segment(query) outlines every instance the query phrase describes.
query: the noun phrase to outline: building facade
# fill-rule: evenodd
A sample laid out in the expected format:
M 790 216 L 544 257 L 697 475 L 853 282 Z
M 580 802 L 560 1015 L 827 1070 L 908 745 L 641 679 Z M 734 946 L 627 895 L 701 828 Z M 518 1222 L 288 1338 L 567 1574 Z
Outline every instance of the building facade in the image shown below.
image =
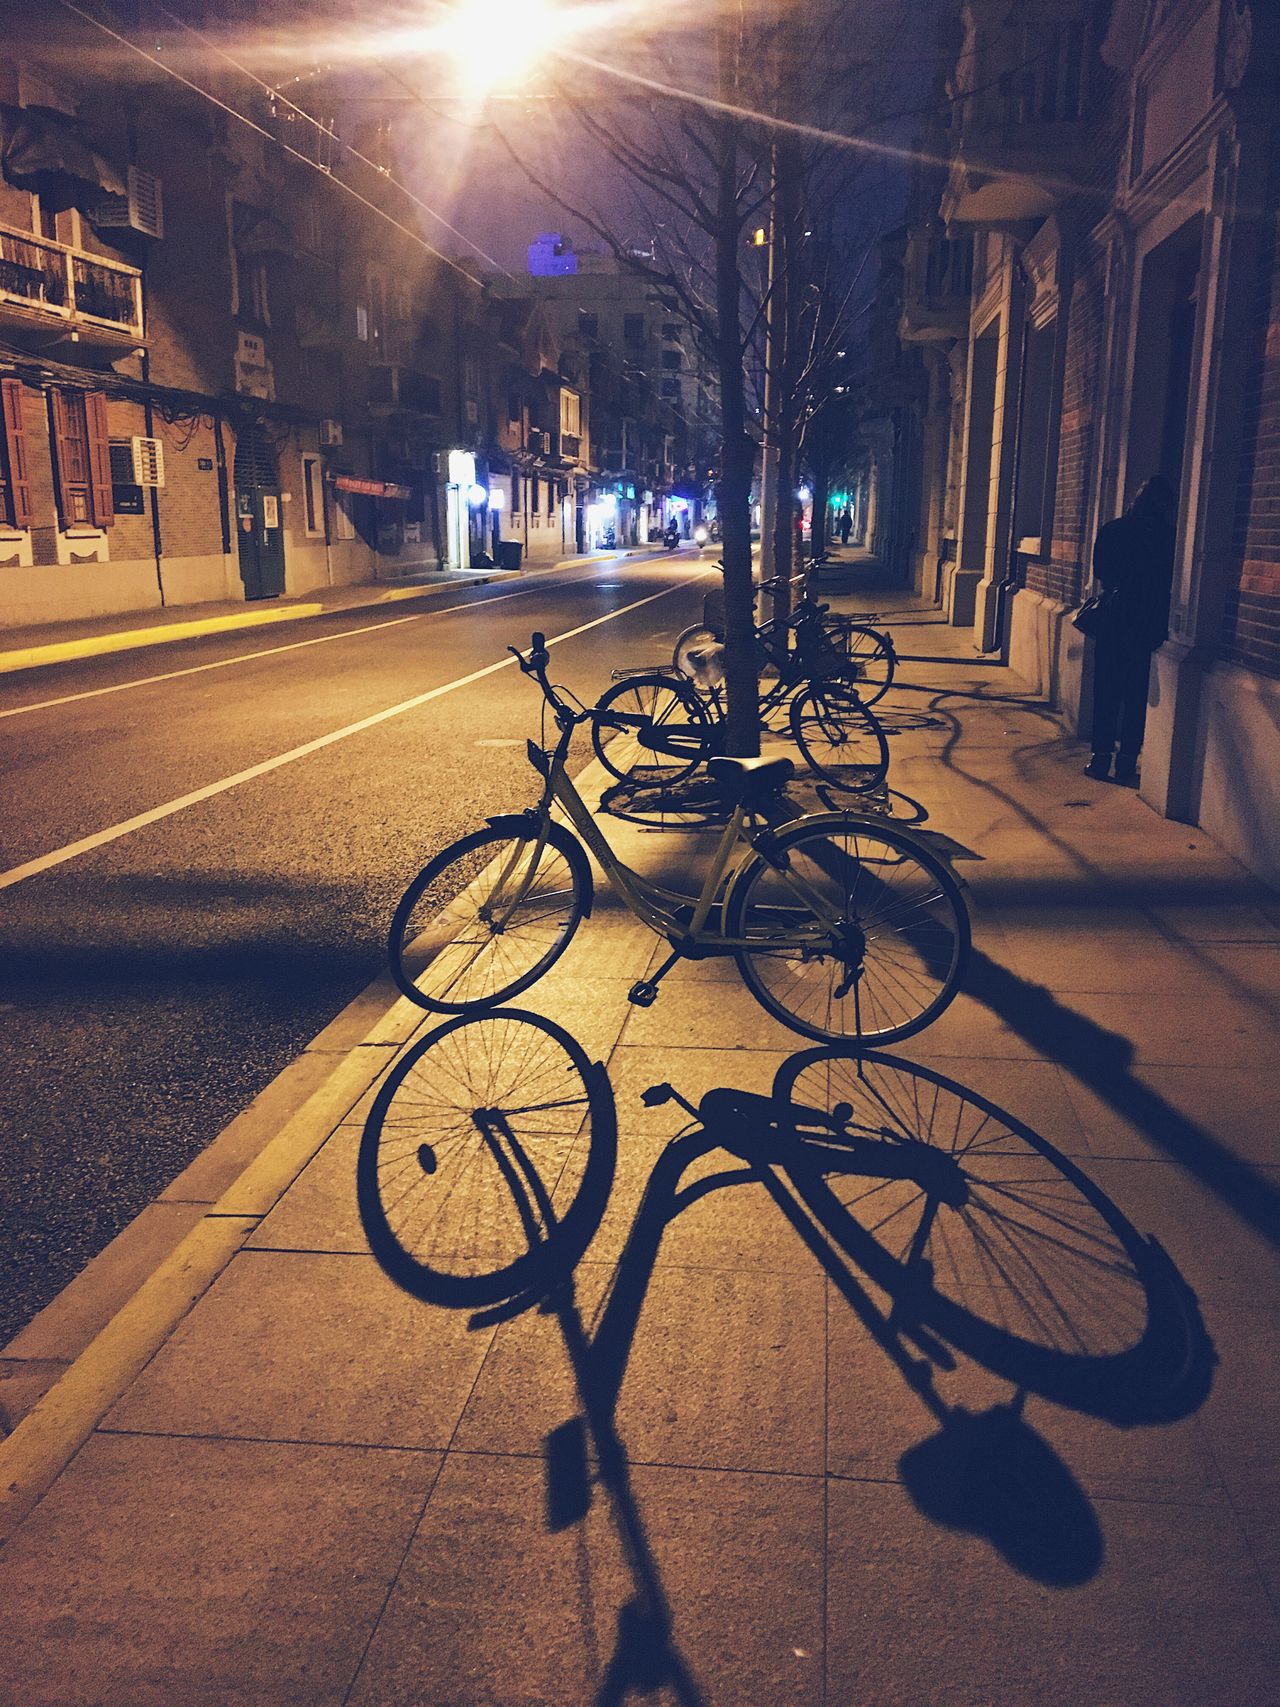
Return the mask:
M 1280 188 L 1280 126 L 1274 99 L 1280 56 L 1280 14 L 1240 0 L 1030 0 L 970 0 L 948 101 L 950 166 L 934 209 L 922 209 L 908 236 L 901 332 L 927 349 L 934 376 L 919 498 L 920 551 L 912 574 L 985 649 L 1006 648 L 1012 664 L 1081 727 L 1087 722 L 1092 657 L 1069 617 L 1089 591 L 1092 539 L 1152 473 L 1168 474 L 1179 492 L 1178 548 L 1167 641 L 1153 658 L 1141 791 L 1157 811 L 1204 827 L 1258 872 L 1280 879 L 1280 782 L 1274 749 L 1280 706 L 1280 272 L 1276 217 Z

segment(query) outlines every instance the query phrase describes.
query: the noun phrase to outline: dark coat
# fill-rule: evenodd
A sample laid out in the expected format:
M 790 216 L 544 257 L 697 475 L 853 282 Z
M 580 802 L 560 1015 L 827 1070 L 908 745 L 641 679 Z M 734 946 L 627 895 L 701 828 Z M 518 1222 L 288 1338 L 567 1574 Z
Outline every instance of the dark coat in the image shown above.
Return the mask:
M 1106 607 L 1106 634 L 1120 646 L 1150 653 L 1167 639 L 1174 556 L 1174 529 L 1157 516 L 1130 511 L 1103 526 L 1097 535 L 1093 556 L 1093 575 L 1109 596 Z

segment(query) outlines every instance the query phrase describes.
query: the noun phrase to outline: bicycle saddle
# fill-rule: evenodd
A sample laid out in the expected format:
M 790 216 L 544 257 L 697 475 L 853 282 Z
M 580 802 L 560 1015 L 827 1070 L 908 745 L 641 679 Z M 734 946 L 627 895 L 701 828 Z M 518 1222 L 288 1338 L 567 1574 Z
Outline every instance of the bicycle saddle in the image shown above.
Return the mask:
M 719 756 L 709 759 L 708 770 L 724 794 L 731 802 L 747 805 L 766 800 L 777 794 L 795 774 L 795 766 L 787 757 L 769 758 L 765 757 L 745 758 Z

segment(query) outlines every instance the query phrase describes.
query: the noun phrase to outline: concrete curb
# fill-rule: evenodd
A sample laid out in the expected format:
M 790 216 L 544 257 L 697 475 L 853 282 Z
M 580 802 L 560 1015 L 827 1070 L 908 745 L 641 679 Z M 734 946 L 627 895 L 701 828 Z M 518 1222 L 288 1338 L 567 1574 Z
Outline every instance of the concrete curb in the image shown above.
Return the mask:
M 0 1352 L 0 1360 L 68 1366 L 0 1443 L 0 1546 L 35 1507 L 100 1422 L 377 1079 L 416 1030 L 439 1019 L 398 995 L 385 971 L 322 1029 L 297 1059 L 271 1082 L 108 1247 Z M 108 1316 L 87 1344 L 83 1344 L 85 1318 L 92 1318 L 95 1280 L 102 1279 L 118 1297 L 120 1276 L 112 1271 L 111 1253 L 143 1219 L 160 1206 L 192 1205 L 205 1179 L 226 1180 L 229 1166 L 234 1172 L 195 1224 L 155 1266 L 145 1267 L 146 1242 L 142 1240 L 132 1292 Z M 586 798 L 610 785 L 609 772 L 594 758 L 573 779 Z M 309 1092 L 302 1063 L 319 1058 L 335 1062 Z

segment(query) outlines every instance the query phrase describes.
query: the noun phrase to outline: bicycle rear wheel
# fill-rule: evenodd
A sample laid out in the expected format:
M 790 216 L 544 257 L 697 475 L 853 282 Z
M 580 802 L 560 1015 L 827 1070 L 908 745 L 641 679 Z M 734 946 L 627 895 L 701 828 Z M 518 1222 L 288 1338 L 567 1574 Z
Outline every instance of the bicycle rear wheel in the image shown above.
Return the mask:
M 830 619 L 824 626 L 828 638 L 846 660 L 846 680 L 855 687 L 864 705 L 872 705 L 882 698 L 892 684 L 896 667 L 896 655 L 888 636 L 868 626 Z
M 356 1170 L 361 1221 L 378 1264 L 401 1286 L 431 1301 L 475 1307 L 540 1289 L 572 1268 L 588 1244 L 607 1200 L 616 1158 L 616 1121 L 608 1079 L 567 1032 L 541 1017 L 507 1010 L 451 1021 L 430 1032 L 395 1064 L 376 1097 L 362 1136 Z
M 735 955 L 744 982 L 768 1012 L 796 1031 L 822 1041 L 872 1047 L 898 1041 L 923 1029 L 949 1005 L 959 986 L 971 945 L 968 913 L 958 884 L 942 862 L 911 836 L 885 822 L 848 814 L 823 814 L 801 819 L 778 833 L 767 862 L 761 855 L 748 860 L 736 875 L 725 905 L 725 935 L 752 943 Z
M 579 844 L 558 824 L 531 819 L 495 825 L 462 838 L 433 859 L 411 883 L 396 908 L 388 937 L 391 971 L 402 993 L 429 1011 L 460 1013 L 492 1006 L 524 990 L 544 974 L 566 948 L 588 904 L 591 891 L 590 870 Z
M 683 679 L 656 673 L 630 677 L 611 686 L 595 705 L 590 734 L 594 750 L 605 769 L 617 779 L 662 787 L 676 784 L 691 775 L 710 754 L 710 730 L 706 714 L 693 688 Z M 642 749 L 632 765 L 611 750 L 611 742 L 619 734 L 632 736 Z M 623 747 L 628 760 L 634 753 L 630 741 Z
M 889 767 L 889 751 L 883 729 L 856 692 L 837 681 L 816 681 L 791 701 L 790 725 L 793 738 L 810 768 L 823 780 L 840 789 L 855 793 L 867 792 L 883 782 Z

